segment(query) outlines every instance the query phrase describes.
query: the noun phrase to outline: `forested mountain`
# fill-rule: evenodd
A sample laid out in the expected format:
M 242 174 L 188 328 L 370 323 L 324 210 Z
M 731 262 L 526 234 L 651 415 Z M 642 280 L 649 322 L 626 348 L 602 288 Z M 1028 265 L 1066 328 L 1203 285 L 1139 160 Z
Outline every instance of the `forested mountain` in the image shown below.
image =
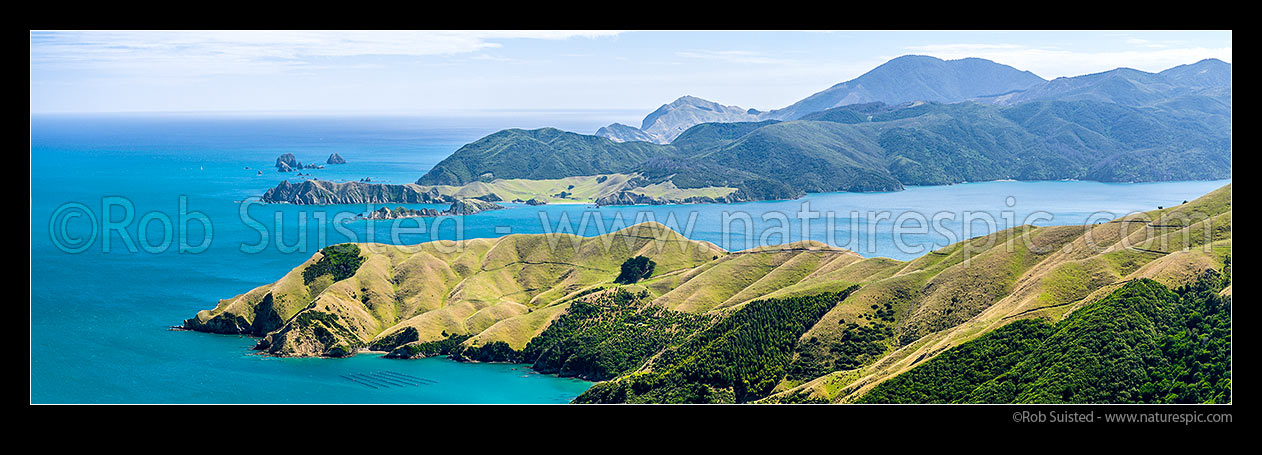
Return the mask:
M 979 58 L 969 58 L 957 60 L 942 60 L 931 56 L 908 55 L 893 59 L 852 80 L 835 85 L 784 108 L 771 111 L 766 114 L 767 118 L 786 120 L 799 119 L 811 113 L 847 105 L 877 102 L 896 104 L 913 101 L 952 103 L 988 95 L 996 95 L 1030 88 L 1046 81 L 1033 73 Z
M 441 162 L 416 182 L 421 185 L 461 185 L 472 182 L 508 178 L 541 179 L 628 172 L 637 165 L 652 158 L 676 155 L 674 149 L 668 146 L 639 142 L 616 143 L 606 138 L 567 132 L 552 128 L 544 128 L 533 130 L 510 129 L 498 132 L 466 145 Z
M 1124 68 L 1095 74 L 1046 81 L 1033 74 L 982 59 L 943 60 L 925 56 L 901 56 L 859 77 L 823 91 L 783 109 L 765 113 L 684 96 L 650 114 L 639 129 L 617 123 L 602 129 L 601 138 L 547 129 L 502 131 L 461 148 L 416 182 L 421 185 L 460 185 L 504 179 L 552 179 L 601 174 L 627 174 L 627 186 L 608 186 L 592 200 L 615 204 L 683 202 L 684 198 L 656 198 L 636 189 L 649 185 L 663 185 L 697 194 L 688 200 L 713 202 L 793 198 L 808 192 L 900 190 L 904 185 L 930 185 L 1003 179 L 1031 180 L 1074 179 L 1121 182 L 1217 179 L 1231 175 L 1231 65 L 1212 59 L 1153 73 Z
M 1224 88 L 1230 91 L 1231 83 L 1231 64 L 1213 58 L 1203 60 L 1193 64 L 1180 65 L 1160 72 L 1159 74 L 1176 85 L 1195 88 Z
M 951 104 L 916 102 L 893 105 L 870 103 L 835 108 L 810 114 L 801 120 L 703 124 L 692 127 L 668 145 L 633 142 L 618 143 L 602 138 L 552 130 L 504 130 L 461 148 L 416 182 L 421 185 L 459 185 L 503 179 L 556 179 L 575 176 L 620 173 L 637 175 L 631 186 L 606 189 L 614 195 L 640 186 L 669 182 L 680 189 L 737 188 L 731 200 L 785 199 L 811 192 L 900 190 L 904 185 L 931 185 L 1003 179 L 1032 180 L 1081 179 L 1115 182 L 1186 180 L 1227 178 L 1231 173 L 1230 123 L 1227 117 L 1173 112 L 1165 107 L 1140 107 L 1085 99 L 1073 101 L 1038 101 L 1008 106 L 968 102 Z
M 1126 68 L 1120 68 L 1105 72 L 1074 77 L 1064 77 L 1042 83 L 1021 91 L 996 96 L 978 97 L 977 101 L 1011 105 L 1044 100 L 1071 101 L 1085 100 L 1119 104 L 1136 107 L 1156 107 L 1172 104 L 1190 104 L 1184 99 L 1202 97 L 1221 104 L 1229 110 L 1231 102 L 1231 65 L 1216 59 L 1208 59 L 1194 64 L 1180 66 L 1157 73 L 1152 73 Z
M 1211 59 L 1154 73 L 1122 68 L 1102 73 L 1045 81 L 1035 75 L 982 59 L 944 60 L 922 56 L 904 56 L 779 111 L 759 112 L 685 96 L 649 114 L 639 129 L 618 123 L 603 128 L 600 137 L 549 129 L 500 131 L 461 147 L 410 186 L 380 190 L 345 187 L 344 191 L 387 194 L 437 193 L 460 198 L 572 201 L 614 205 L 741 201 L 795 198 L 809 192 L 858 191 L 897 191 L 908 185 L 932 185 L 1005 179 L 1028 180 L 1071 179 L 1123 182 L 1220 179 L 1231 176 L 1231 64 Z M 287 188 L 285 202 L 357 200 L 359 194 L 307 194 Z

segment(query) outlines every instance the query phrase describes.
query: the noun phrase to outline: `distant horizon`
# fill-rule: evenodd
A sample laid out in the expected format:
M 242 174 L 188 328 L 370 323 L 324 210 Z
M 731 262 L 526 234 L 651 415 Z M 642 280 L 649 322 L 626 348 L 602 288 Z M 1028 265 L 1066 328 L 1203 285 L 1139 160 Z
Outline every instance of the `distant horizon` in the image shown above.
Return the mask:
M 52 111 L 38 112 L 32 111 L 30 115 L 140 115 L 144 114 L 163 115 L 253 115 L 336 116 L 340 115 L 359 116 L 432 116 L 458 114 L 514 113 L 545 112 L 563 113 L 570 112 L 625 112 L 646 113 L 657 108 L 627 107 L 564 107 L 548 108 L 512 107 L 497 108 L 493 107 L 473 108 L 448 107 L 425 110 L 375 110 L 367 108 L 336 110 L 315 110 L 295 108 L 291 109 L 261 110 L 150 110 L 118 111 Z M 1120 67 L 1100 72 L 1059 77 L 1055 79 L 1086 76 L 1121 69 L 1135 69 L 1126 67 Z M 1177 65 L 1165 69 L 1212 60 L 1222 61 L 1228 64 L 1232 63 L 1216 58 L 1212 57 Z M 688 94 L 684 94 L 669 101 L 664 101 L 662 105 L 668 104 L 681 98 L 695 96 Z M 949 61 L 981 57 L 963 57 L 956 59 L 941 59 Z M 707 100 L 722 103 L 722 100 Z M 1154 74 L 1161 71 L 1148 72 Z
M 432 110 L 320 110 L 296 109 L 270 110 L 212 110 L 190 111 L 158 110 L 146 111 L 142 110 L 132 111 L 64 111 L 30 112 L 31 116 L 145 115 L 181 115 L 194 116 L 201 115 L 214 116 L 231 115 L 254 116 L 291 115 L 296 117 L 309 116 L 414 116 L 423 117 L 460 114 L 469 115 L 499 113 L 505 114 L 538 112 L 543 113 L 571 113 L 598 112 L 613 113 L 617 112 L 638 113 L 641 117 L 648 112 L 640 108 L 469 108 L 465 109 L 455 108 L 436 108 Z
M 857 77 L 895 57 L 920 54 L 945 60 L 980 58 L 1030 72 L 1046 80 L 1094 74 L 1124 67 L 1152 73 L 1209 59 L 1231 62 L 1231 31 L 905 32 L 652 32 L 585 31 L 393 32 L 31 32 L 30 111 L 31 115 L 122 114 L 312 115 L 457 115 L 461 113 L 526 112 L 643 111 L 641 116 L 684 95 L 761 111 L 782 108 L 816 92 Z
M 375 110 L 366 108 L 358 109 L 330 110 L 292 109 L 258 110 L 112 111 L 79 111 L 31 112 L 30 117 L 132 117 L 243 118 L 254 117 L 279 119 L 302 118 L 422 118 L 429 119 L 447 117 L 484 119 L 501 115 L 507 117 L 516 114 L 573 114 L 596 113 L 605 114 L 604 120 L 637 128 L 644 117 L 654 110 L 684 97 L 695 97 L 690 94 L 682 94 L 657 106 L 646 108 L 628 107 L 614 108 L 557 107 L 549 108 L 511 107 L 462 108 L 458 107 L 404 110 Z M 583 134 L 595 134 L 597 130 L 583 131 L 570 130 L 566 127 L 542 122 L 536 126 L 522 127 L 527 129 L 556 128 Z M 1207 60 L 1223 60 L 1213 57 L 1178 64 L 1156 71 L 1146 71 L 1153 74 L 1175 67 L 1194 64 Z M 1101 73 L 1096 72 L 1062 77 L 1078 77 Z M 962 57 L 950 59 L 940 59 L 948 61 L 982 57 Z M 722 100 L 708 100 L 722 104 Z M 1103 72 L 1126 68 L 1118 67 Z M 907 54 L 899 57 L 924 54 Z M 547 122 L 546 118 L 537 120 Z

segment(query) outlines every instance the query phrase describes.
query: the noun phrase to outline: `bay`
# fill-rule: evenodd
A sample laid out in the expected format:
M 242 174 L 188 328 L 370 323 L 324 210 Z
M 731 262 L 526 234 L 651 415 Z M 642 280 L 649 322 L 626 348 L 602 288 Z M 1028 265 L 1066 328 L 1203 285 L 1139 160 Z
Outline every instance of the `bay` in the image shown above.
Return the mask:
M 161 115 L 35 116 L 31 119 L 31 401 L 38 403 L 565 403 L 591 385 L 583 381 L 533 373 L 523 365 L 459 363 L 439 358 L 403 362 L 366 354 L 347 359 L 280 359 L 254 355 L 250 338 L 166 330 L 214 303 L 275 280 L 324 246 L 347 241 L 411 244 L 435 239 L 486 238 L 515 233 L 570 232 L 592 236 L 640 221 L 660 221 L 692 238 L 733 250 L 810 238 L 864 254 L 908 260 L 951 242 L 1019 224 L 1056 225 L 1093 222 L 1193 199 L 1230 181 L 1123 184 L 1091 182 L 988 182 L 912 188 L 900 192 L 812 194 L 798 200 L 705 205 L 679 205 L 593 208 L 583 204 L 521 205 L 459 218 L 335 222 L 335 215 L 365 212 L 374 207 L 265 205 L 246 202 L 293 175 L 274 172 L 275 156 L 292 152 L 300 161 L 321 163 L 334 151 L 350 163 L 306 172 L 319 179 L 410 183 L 460 146 L 502 128 L 552 126 L 584 133 L 627 116 L 622 112 L 501 112 L 437 117 L 316 117 Z M 427 379 L 407 386 L 370 387 L 349 378 L 388 374 Z M 920 234 L 918 219 L 931 222 L 928 231 Z M 71 248 L 74 238 L 87 243 L 82 251 Z

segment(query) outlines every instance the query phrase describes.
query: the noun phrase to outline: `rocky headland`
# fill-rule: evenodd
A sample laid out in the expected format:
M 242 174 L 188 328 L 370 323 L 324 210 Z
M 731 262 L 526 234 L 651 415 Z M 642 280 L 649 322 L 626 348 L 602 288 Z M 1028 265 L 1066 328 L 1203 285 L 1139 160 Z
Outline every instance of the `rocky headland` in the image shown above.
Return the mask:
M 298 183 L 291 183 L 286 180 L 265 192 L 261 199 L 266 203 L 287 203 L 303 205 L 368 204 L 411 203 L 456 203 L 456 198 L 438 193 L 437 189 L 411 184 L 399 185 L 358 182 L 335 182 L 323 180 L 308 180 Z

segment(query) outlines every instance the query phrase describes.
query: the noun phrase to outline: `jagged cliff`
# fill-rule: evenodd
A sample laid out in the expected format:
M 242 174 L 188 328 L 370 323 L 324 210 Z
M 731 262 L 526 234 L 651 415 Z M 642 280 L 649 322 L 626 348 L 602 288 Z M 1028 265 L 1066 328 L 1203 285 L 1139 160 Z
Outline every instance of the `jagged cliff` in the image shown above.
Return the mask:
M 320 180 L 307 180 L 296 184 L 285 181 L 266 191 L 261 200 L 266 203 L 285 203 L 305 205 L 351 204 L 452 203 L 466 200 L 469 205 L 508 200 L 523 201 L 535 200 L 537 205 L 544 203 L 595 203 L 599 205 L 619 205 L 741 202 L 756 200 L 743 191 L 728 187 L 679 188 L 669 181 L 654 183 L 637 174 L 610 174 L 542 180 L 513 179 L 471 183 L 459 186 L 406 184 L 402 185 L 361 182 L 335 182 Z M 475 212 L 459 212 L 456 214 L 469 214 Z

